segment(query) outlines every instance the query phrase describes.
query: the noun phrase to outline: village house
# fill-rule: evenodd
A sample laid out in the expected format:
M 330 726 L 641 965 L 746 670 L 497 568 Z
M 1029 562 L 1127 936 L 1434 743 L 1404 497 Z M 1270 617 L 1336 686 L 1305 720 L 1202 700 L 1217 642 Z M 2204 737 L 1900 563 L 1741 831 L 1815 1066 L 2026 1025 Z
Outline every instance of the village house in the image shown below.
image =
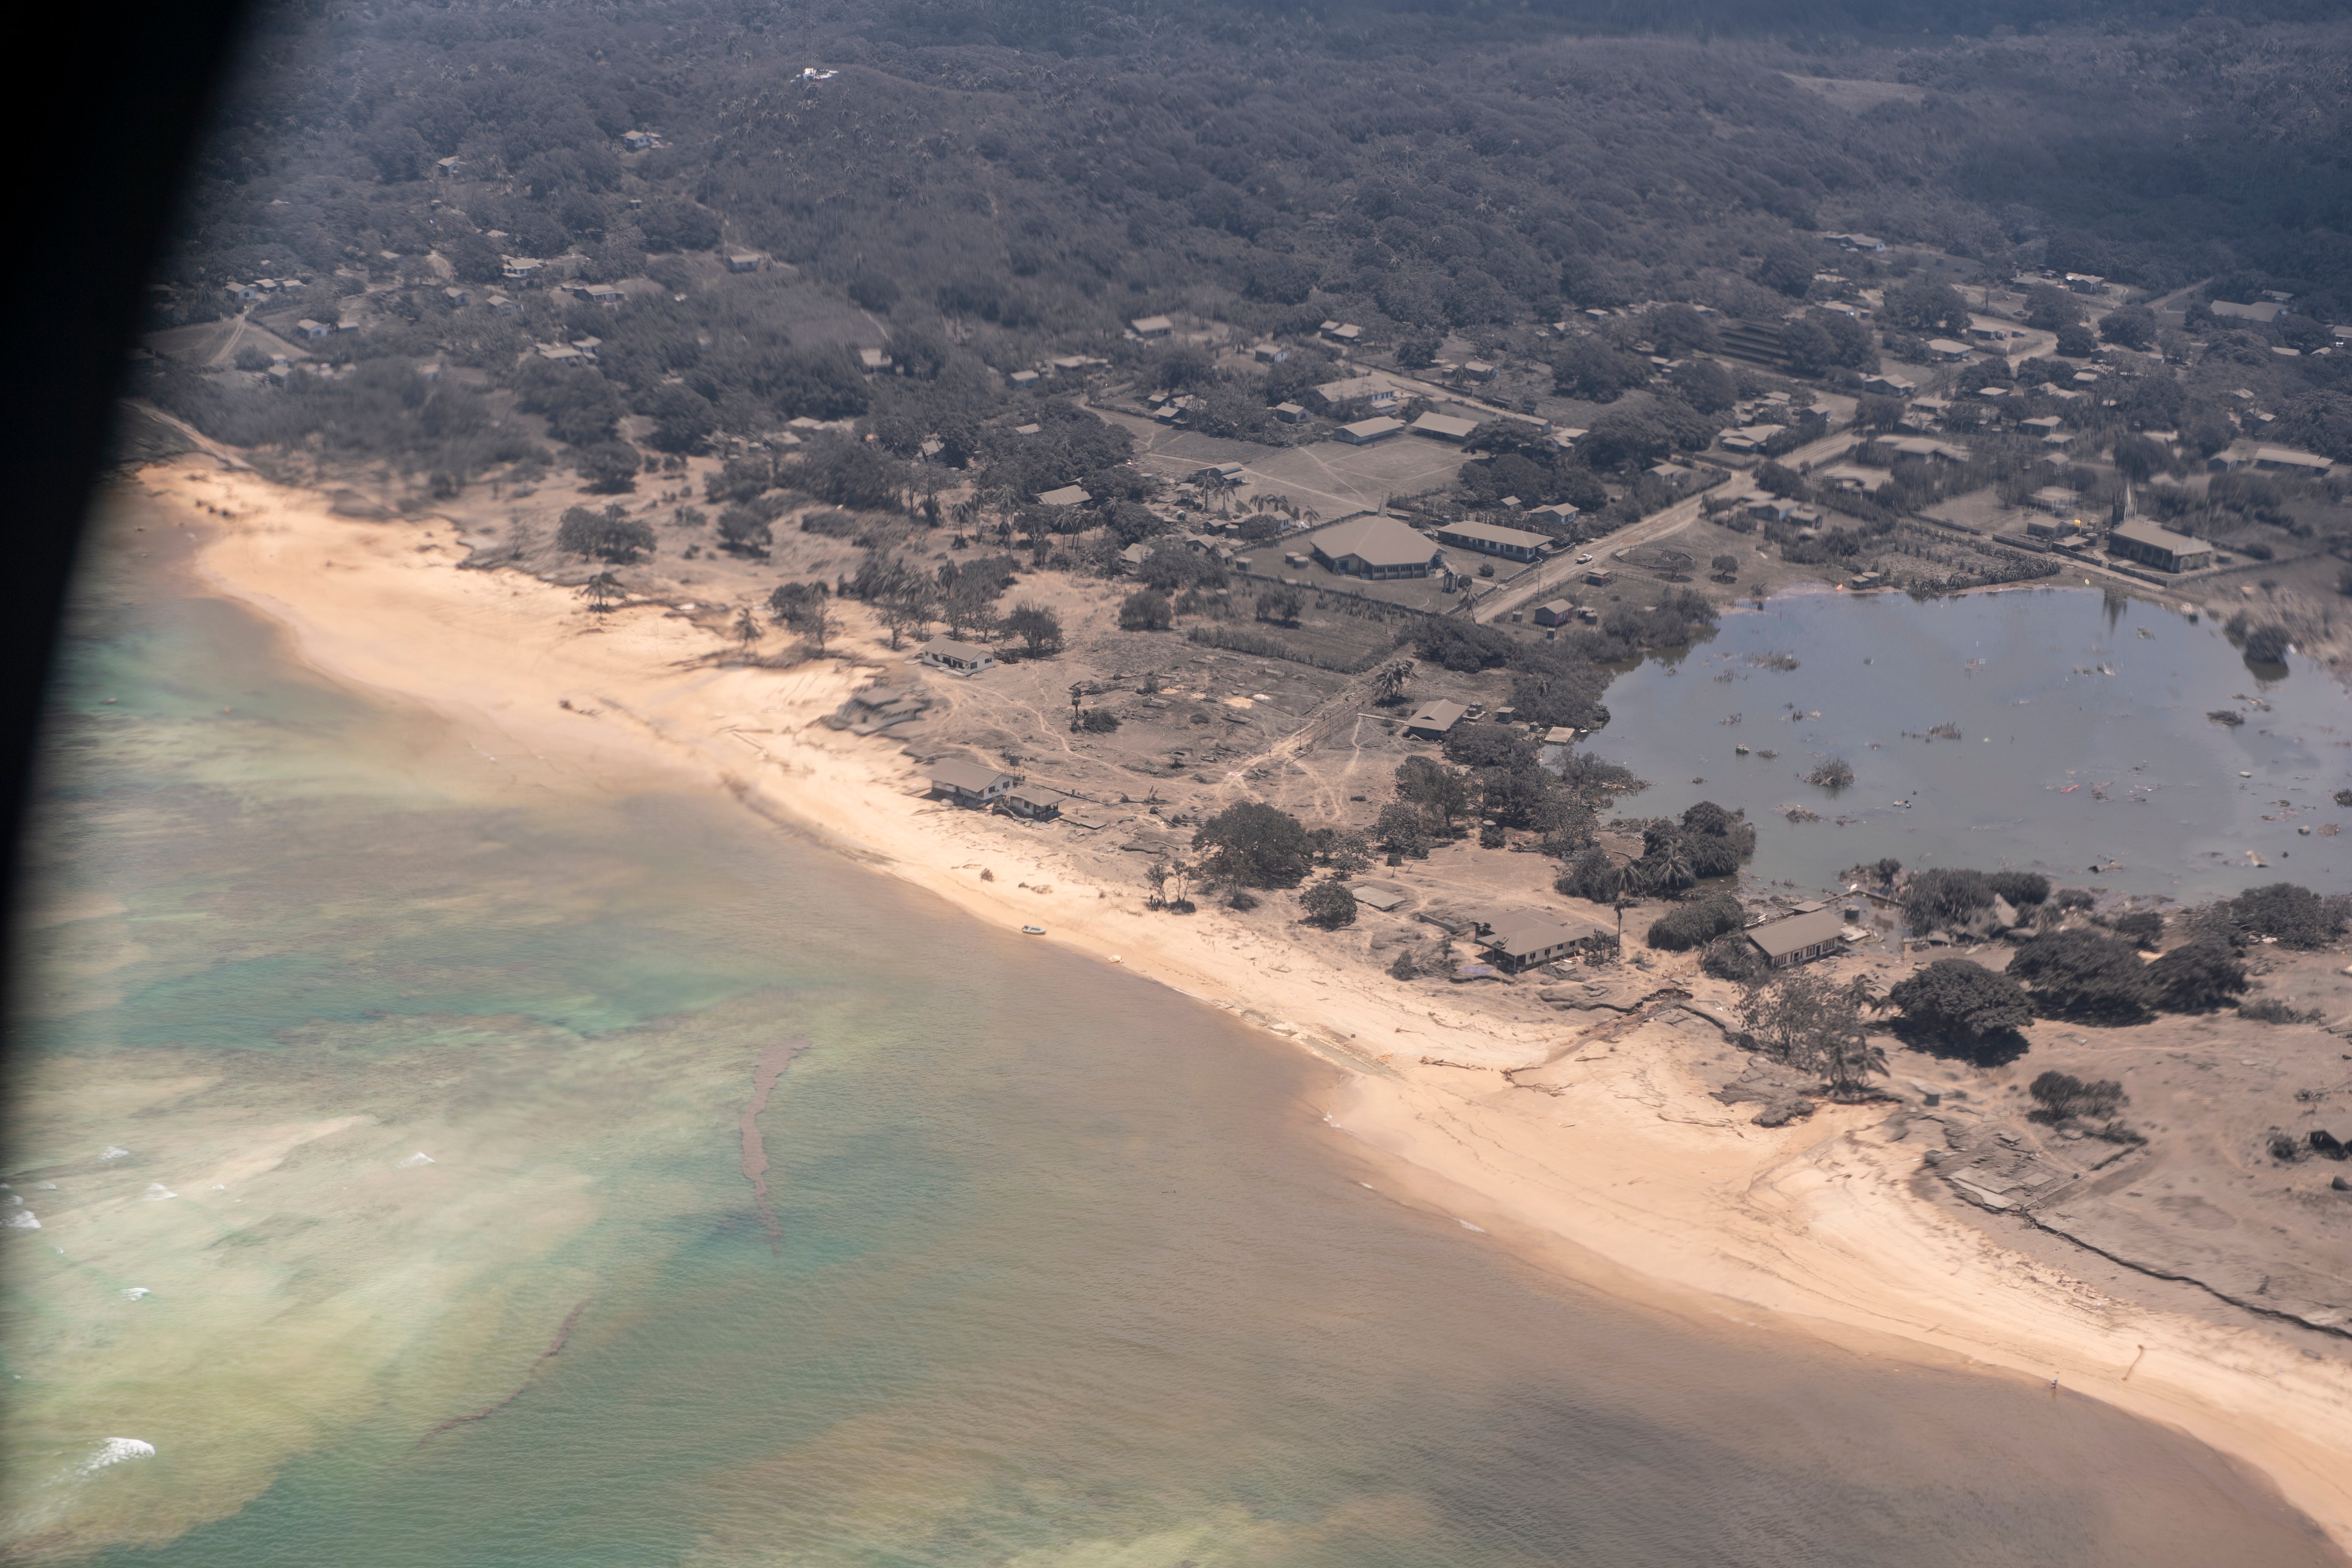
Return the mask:
M 463 160 L 454 155 L 436 160 L 434 167 L 440 177 L 455 177 L 466 171 L 467 165 Z
M 748 273 L 759 271 L 764 268 L 768 259 L 765 254 L 752 251 L 736 251 L 728 255 L 726 261 L 727 269 L 731 273 Z
M 501 275 L 505 279 L 527 285 L 535 281 L 546 264 L 539 258 L 523 257 L 506 257 L 502 258 Z
M 1515 973 L 1572 956 L 1591 948 L 1614 946 L 1616 938 L 1609 929 L 1591 921 L 1526 909 L 1473 910 L 1465 914 L 1471 930 L 1496 968 Z
M 885 351 L 877 347 L 864 347 L 856 351 L 862 372 L 869 375 L 880 374 L 890 369 L 893 363 L 892 357 Z
M 1136 337 L 1148 340 L 1164 338 L 1172 334 L 1174 323 L 1166 314 L 1131 320 L 1129 325 Z
M 2102 276 L 2068 272 L 2063 275 L 2063 281 L 2064 287 L 2070 290 L 2080 294 L 2095 296 L 2104 290 L 2106 279 Z
M 485 297 L 485 304 L 494 314 L 511 314 L 518 307 L 517 302 L 509 295 L 494 290 Z
M 1476 422 L 1470 419 L 1425 412 L 1413 420 L 1409 427 L 1412 434 L 1454 443 L 1465 442 L 1476 427 Z
M 1363 333 L 1361 327 L 1355 324 L 1327 321 L 1320 324 L 1319 330 L 1322 335 L 1343 344 L 1354 344 L 1361 340 Z
M 2314 478 L 2324 477 L 2334 467 L 2330 459 L 2315 454 L 2277 446 L 2264 445 L 2254 447 L 2251 458 L 2252 467 L 2266 471 L 2303 473 Z
M 1906 378 L 1881 374 L 1866 377 L 1863 383 L 1863 390 L 1873 395 L 1909 398 L 1916 393 L 1916 384 Z
M 1788 968 L 1840 950 L 1843 919 L 1836 910 L 1822 909 L 1773 921 L 1748 929 L 1744 933 L 1773 968 Z
M 2270 323 L 2286 310 L 2283 303 L 2267 300 L 2248 303 L 2242 303 L 2218 300 L 2211 302 L 2210 308 L 2214 316 L 2226 320 L 2240 320 L 2262 323 Z
M 1475 522 L 1444 524 L 1434 533 L 1438 542 L 1522 563 L 1539 561 L 1552 542 L 1548 536 L 1521 530 Z
M 934 638 L 924 645 L 918 657 L 920 663 L 967 678 L 996 666 L 992 652 L 986 647 L 942 637 Z
M 1015 775 L 964 759 L 943 759 L 932 764 L 929 773 L 930 795 L 944 796 L 959 805 L 974 808 L 992 805 L 1013 789 L 1019 782 Z
M 1404 722 L 1403 732 L 1410 738 L 1442 742 L 1470 711 L 1465 704 L 1443 699 L 1425 702 Z
M 1277 421 L 1287 424 L 1299 424 L 1307 422 L 1309 416 L 1308 412 L 1304 406 L 1295 402 L 1285 402 L 1276 405 L 1273 411 Z
M 610 285 L 597 284 L 589 286 L 581 291 L 583 298 L 587 301 L 609 310 L 616 310 L 620 308 L 625 298 L 622 290 Z
M 1818 472 L 1815 477 L 1817 482 L 1840 490 L 1874 496 L 1891 482 L 1892 476 L 1886 470 L 1864 468 L 1851 465 L 1841 465 Z
M 1035 822 L 1050 822 L 1061 815 L 1062 798 L 1058 794 L 1037 786 L 1024 784 L 1004 792 L 997 800 L 998 808 L 1022 819 Z
M 2053 514 L 2062 514 L 2071 517 L 2079 513 L 2082 496 L 2073 489 L 2053 485 L 2037 489 L 2030 499 L 2032 505 L 2041 510 Z
M 1267 340 L 1253 345 L 1252 353 L 1256 363 L 1284 363 L 1290 358 L 1292 351 L 1288 346 Z
M 1958 463 L 1966 460 L 1968 454 L 1965 449 L 1946 442 L 1921 437 L 1908 437 L 1877 443 L 1882 451 L 1890 456 L 1920 458 L 1937 461 Z
M 658 144 L 658 139 L 654 133 L 641 130 L 632 130 L 623 133 L 621 139 L 627 149 L 633 152 L 643 152 L 650 150 Z
M 469 290 L 460 287 L 448 287 L 444 289 L 445 298 L 452 307 L 465 307 L 471 303 L 472 296 Z
M 874 686 L 852 694 L 824 722 L 831 728 L 861 734 L 870 734 L 920 717 L 928 701 L 909 687 Z
M 2108 548 L 2112 553 L 2170 573 L 2201 570 L 2213 564 L 2213 546 L 2205 542 L 2168 530 L 2149 519 L 2134 514 L 2115 526 L 2108 534 Z
M 1036 495 L 1036 500 L 1042 505 L 1061 507 L 1085 505 L 1093 499 L 1088 491 L 1077 485 L 1073 484 Z
M 1529 509 L 1527 515 L 1530 521 L 1567 527 L 1580 514 L 1579 509 L 1572 504 L 1562 502 L 1549 504 Z
M 1406 426 L 1403 422 L 1387 416 L 1381 416 L 1340 426 L 1334 434 L 1337 439 L 1350 445 L 1364 446 L 1390 437 L 1404 430 Z
M 1459 374 L 1465 379 L 1479 382 L 1490 382 L 1496 378 L 1498 369 L 1494 363 L 1476 359 L 1472 359 L 1463 363 L 1459 368 Z
M 1392 411 L 1400 402 L 1400 390 L 1384 378 L 1377 375 L 1363 375 L 1320 384 L 1313 389 L 1313 394 L 1326 408 L 1360 401 L 1376 413 Z
M 1941 338 L 1927 341 L 1925 346 L 1933 357 L 1948 363 L 1966 360 L 1973 355 L 1974 350 L 1967 343 Z
M 1772 439 L 1783 434 L 1785 426 L 1767 424 L 1724 431 L 1719 437 L 1719 445 L 1726 450 L 1745 455 L 1760 453 Z
M 1328 524 L 1307 536 L 1313 559 L 1332 573 L 1375 580 L 1425 576 L 1444 564 L 1444 552 L 1426 538 L 1391 517 L 1373 514 Z
M 1549 602 L 1535 608 L 1530 614 L 1530 619 L 1537 626 L 1556 627 L 1570 625 L 1576 617 L 1577 606 L 1564 599 Z
M 299 334 L 306 339 L 316 340 L 327 337 L 333 330 L 331 326 L 305 317 L 295 323 Z

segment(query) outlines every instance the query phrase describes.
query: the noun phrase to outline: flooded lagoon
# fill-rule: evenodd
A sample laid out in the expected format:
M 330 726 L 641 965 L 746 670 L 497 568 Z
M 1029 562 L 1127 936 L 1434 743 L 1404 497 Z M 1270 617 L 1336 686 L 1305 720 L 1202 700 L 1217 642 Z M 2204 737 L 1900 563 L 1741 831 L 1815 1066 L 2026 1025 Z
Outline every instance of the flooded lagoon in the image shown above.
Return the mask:
M 1596 752 L 1631 767 L 1653 787 L 1625 801 L 1627 813 L 1662 816 L 1706 797 L 1745 811 L 1761 828 L 1752 875 L 1817 889 L 1855 863 L 1892 857 L 1906 865 L 2034 868 L 2064 884 L 2193 900 L 2284 878 L 2328 891 L 2352 887 L 2352 836 L 2329 832 L 2352 818 L 2331 796 L 2352 783 L 2352 697 L 2322 668 L 2290 653 L 2286 665 L 2252 668 L 2214 622 L 2085 589 L 2031 589 L 1915 602 L 1900 595 L 1794 594 L 1726 614 L 1713 639 L 1622 675 L 1607 694 L 1613 721 L 1592 742 Z M 1802 778 L 1831 757 L 1852 763 L 1855 784 L 1834 793 Z M 1786 821 L 1790 807 L 1818 814 L 1820 821 Z M 2235 727 L 2208 717 L 2218 710 L 2239 714 Z

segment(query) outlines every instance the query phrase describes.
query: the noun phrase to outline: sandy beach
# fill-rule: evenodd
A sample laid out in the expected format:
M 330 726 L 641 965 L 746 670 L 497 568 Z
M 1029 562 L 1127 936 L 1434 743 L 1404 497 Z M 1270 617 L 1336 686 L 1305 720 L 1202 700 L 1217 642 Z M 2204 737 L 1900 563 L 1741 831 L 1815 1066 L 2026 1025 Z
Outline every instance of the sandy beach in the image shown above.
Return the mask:
M 2010 1374 L 2177 1427 L 2263 1475 L 2344 1548 L 2352 1549 L 2352 1371 L 2260 1332 L 2127 1304 L 2002 1246 L 1912 1192 L 1920 1152 L 1884 1135 L 1887 1107 L 1824 1108 L 1810 1121 L 1769 1131 L 1734 1116 L 1633 1027 L 1559 1055 L 1570 1027 L 1503 1031 L 1325 963 L 1307 945 L 1270 942 L 1207 907 L 1190 921 L 1147 915 L 1139 881 L 1114 885 L 1062 856 L 1051 830 L 1024 836 L 1025 854 L 972 817 L 924 797 L 923 777 L 890 738 L 856 738 L 820 724 L 855 687 L 903 667 L 854 605 L 839 657 L 781 668 L 714 664 L 719 638 L 662 604 L 593 614 L 575 594 L 514 571 L 469 571 L 454 527 L 430 519 L 394 526 L 335 516 L 326 499 L 193 457 L 143 468 L 136 479 L 178 522 L 208 531 L 197 565 L 215 589 L 282 626 L 295 655 L 328 678 L 426 708 L 451 725 L 480 790 L 723 789 L 769 819 L 926 889 L 1004 931 L 1042 924 L 1046 941 L 1230 1011 L 1349 1070 L 1328 1110 L 1330 1131 L 1381 1155 L 1396 1195 L 1478 1227 L 1528 1257 L 1600 1288 L 1693 1317 L 1777 1321 L 1856 1352 Z M 1503 1071 L 1549 1062 L 1537 1083 L 1513 1083 Z

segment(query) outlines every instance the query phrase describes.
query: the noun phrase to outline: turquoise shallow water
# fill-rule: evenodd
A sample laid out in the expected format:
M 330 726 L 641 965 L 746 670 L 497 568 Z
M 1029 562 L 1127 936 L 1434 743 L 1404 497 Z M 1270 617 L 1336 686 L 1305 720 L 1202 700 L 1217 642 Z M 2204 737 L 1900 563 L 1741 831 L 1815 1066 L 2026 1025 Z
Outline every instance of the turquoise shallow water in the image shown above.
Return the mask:
M 2336 1562 L 2298 1518 L 2206 1450 L 2084 1402 L 1991 1379 L 1887 1366 L 1763 1329 L 1651 1318 L 1538 1273 L 1452 1220 L 1403 1206 L 1314 1108 L 1329 1070 L 1151 986 L 990 931 L 717 804 L 456 790 L 432 720 L 378 708 L 285 668 L 265 629 L 120 546 L 93 568 L 62 680 L 19 950 L 35 972 L 14 1071 L 6 1178 L 40 1226 L 6 1229 L 5 1532 L 16 1556 L 129 1564 L 1182 1564 L 2273 1563 Z M 777 1231 L 772 1242 L 744 1173 L 740 1124 L 762 1053 L 803 1039 L 759 1121 Z

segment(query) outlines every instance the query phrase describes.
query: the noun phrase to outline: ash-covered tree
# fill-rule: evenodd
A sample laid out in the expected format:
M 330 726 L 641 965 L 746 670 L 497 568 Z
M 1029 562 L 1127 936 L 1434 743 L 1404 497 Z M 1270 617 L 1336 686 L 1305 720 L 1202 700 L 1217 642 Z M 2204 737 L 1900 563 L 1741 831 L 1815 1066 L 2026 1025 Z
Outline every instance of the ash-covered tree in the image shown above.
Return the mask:
M 2305 950 L 2325 946 L 2345 930 L 2350 900 L 2342 895 L 2325 898 L 2302 886 L 2283 882 L 2248 889 L 2227 904 L 2227 916 L 2231 924 L 2256 936 L 2273 937 L 2281 945 Z
M 1202 864 L 1205 874 L 1222 882 L 1250 888 L 1293 888 L 1307 876 L 1312 866 L 1312 850 L 1306 829 L 1297 817 L 1264 803 L 1243 801 L 1211 817 L 1195 831 L 1192 847 L 1205 852 Z
M 765 559 L 773 541 L 771 521 L 759 509 L 750 505 L 731 504 L 721 509 L 718 515 L 716 528 L 723 550 L 730 553 L 758 559 Z
M 1020 640 L 1025 654 L 1032 658 L 1048 657 L 1062 650 L 1064 637 L 1063 629 L 1057 616 L 1050 608 L 1034 601 L 1021 601 L 1004 618 L 1002 628 L 1004 633 Z
M 1967 923 L 1980 910 L 1990 909 L 1994 894 L 1988 878 L 1979 871 L 1966 868 L 1937 868 L 1916 871 L 1903 890 L 1905 919 L 1916 931 L 1925 931 Z
M 1166 631 L 1172 626 L 1173 607 L 1170 599 L 1162 595 L 1147 588 L 1129 595 L 1121 603 L 1118 612 L 1118 626 L 1123 631 Z
M 1403 692 L 1413 672 L 1413 663 L 1409 660 L 1392 660 L 1381 666 L 1373 675 L 1372 684 L 1375 704 L 1381 706 L 1391 706 L 1402 700 Z
M 1335 876 L 1312 884 L 1299 898 L 1305 922 L 1328 931 L 1334 931 L 1354 923 L 1358 917 L 1358 900 L 1343 880 Z
M 2146 969 L 2133 945 L 2090 931 L 2047 931 L 2021 943 L 2007 972 L 2032 986 L 2036 1009 L 2047 1015 L 2113 1026 L 2145 1020 L 2155 992 Z
M 1374 824 L 1373 837 L 1393 857 L 1426 858 L 1430 844 L 1427 817 L 1419 807 L 1403 801 L 1395 801 L 1382 807 Z
M 1926 1038 L 1977 1055 L 2015 1044 L 2016 1033 L 2032 1021 L 2032 1008 L 2023 987 L 2009 976 L 1961 958 L 1937 960 L 1890 988 L 1886 1002 L 1902 1012 L 1905 1023 Z
M 1868 1040 L 1854 994 L 1822 976 L 1799 971 L 1785 973 L 1776 982 L 1750 992 L 1741 1010 L 1742 1026 L 1766 1055 L 1798 1069 L 1822 1073 L 1834 1100 L 1850 1100 L 1862 1098 L 1870 1073 L 1886 1071 L 1885 1051 Z
M 2159 956 L 2145 971 L 2153 993 L 2153 1005 L 2161 1011 L 2196 1014 L 2218 1009 L 2249 989 L 2248 969 L 2227 942 L 2210 939 L 2192 940 Z
M 622 440 L 611 440 L 575 449 L 573 463 L 588 493 L 604 495 L 634 492 L 641 460 L 636 449 Z
M 608 570 L 593 575 L 582 587 L 580 594 L 588 600 L 592 610 L 600 613 L 605 612 L 624 596 L 625 592 L 618 578 Z
M 1470 785 L 1467 774 L 1424 757 L 1410 757 L 1397 767 L 1394 783 L 1398 799 L 1413 805 L 1450 833 L 1456 819 L 1470 809 Z
M 629 516 L 617 502 L 597 511 L 583 506 L 567 509 L 561 516 L 556 541 L 558 548 L 567 552 L 599 559 L 616 564 L 630 564 L 655 548 L 655 536 L 651 526 Z
M 1662 951 L 1683 952 L 1706 945 L 1727 933 L 1738 930 L 1744 917 L 1739 904 L 1726 895 L 1678 905 L 1653 922 L 1644 939 L 1647 946 Z

